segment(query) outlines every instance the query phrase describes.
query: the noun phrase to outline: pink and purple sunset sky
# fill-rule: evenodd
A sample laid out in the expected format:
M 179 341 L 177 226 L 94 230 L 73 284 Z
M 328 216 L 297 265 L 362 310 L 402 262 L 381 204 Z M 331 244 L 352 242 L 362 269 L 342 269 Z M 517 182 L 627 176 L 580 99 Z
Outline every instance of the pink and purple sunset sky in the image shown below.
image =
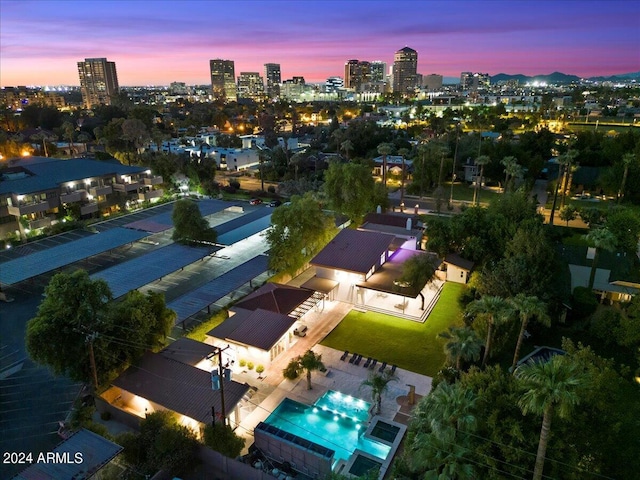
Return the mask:
M 167 85 L 174 80 L 198 85 L 210 83 L 209 60 L 215 58 L 234 59 L 236 75 L 244 71 L 263 71 L 263 63 L 280 63 L 283 80 L 300 74 L 309 82 L 323 81 L 330 76 L 343 76 L 347 59 L 381 60 L 391 64 L 395 50 L 408 46 L 418 51 L 418 73 L 436 73 L 449 77 L 459 77 L 461 71 L 537 75 L 559 71 L 584 77 L 640 72 L 640 2 L 636 0 L 540 0 L 536 1 L 510 0 L 389 1 L 381 0 L 214 1 L 122 0 L 0 0 L 0 86 L 33 85 L 79 85 L 76 62 L 91 57 L 105 57 L 116 63 L 120 85 Z

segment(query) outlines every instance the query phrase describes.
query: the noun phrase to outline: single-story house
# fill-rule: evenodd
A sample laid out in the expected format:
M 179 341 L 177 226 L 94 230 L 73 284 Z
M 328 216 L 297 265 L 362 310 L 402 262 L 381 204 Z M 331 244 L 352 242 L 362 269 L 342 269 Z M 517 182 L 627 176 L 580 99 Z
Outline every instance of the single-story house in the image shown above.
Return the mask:
M 402 284 L 399 280 L 403 272 L 403 264 L 411 257 L 417 255 L 431 255 L 436 269 L 440 263 L 435 255 L 413 249 L 394 248 L 395 235 L 370 231 L 345 229 L 339 232 L 309 263 L 315 268 L 315 276 L 302 286 L 320 290 L 333 300 L 341 301 L 368 308 L 375 308 L 419 318 L 422 317 L 422 301 L 413 290 Z M 437 291 L 429 292 L 432 286 L 428 285 L 421 290 L 424 296 L 434 296 Z
M 394 250 L 398 248 L 411 249 L 420 249 L 423 235 L 423 224 L 418 215 L 398 213 L 391 214 L 387 213 L 369 213 L 365 217 L 362 225 L 357 230 L 370 231 L 394 235 L 396 237 L 394 241 L 391 249 Z
M 463 258 L 457 254 L 451 253 L 446 255 L 442 265 L 441 265 L 440 270 L 446 273 L 445 279 L 447 281 L 466 284 L 469 280 L 471 272 L 474 266 L 474 262 Z
M 323 295 L 308 289 L 273 283 L 268 283 L 263 286 L 234 305 L 229 312 L 229 318 L 207 333 L 207 342 L 220 347 L 229 346 L 225 353 L 238 369 L 240 361 L 251 362 L 256 366 L 261 365 L 266 368 L 277 357 L 295 342 L 294 331 L 305 313 L 321 299 Z
M 99 397 L 108 405 L 103 405 L 101 410 L 107 410 L 123 419 L 123 413 L 130 418 L 124 420 L 127 424 L 137 426 L 139 420 L 147 414 L 155 411 L 168 410 L 178 414 L 180 423 L 187 426 L 201 436 L 204 425 L 212 423 L 214 412 L 218 421 L 222 413 L 221 389 L 213 390 L 211 371 L 218 368 L 212 366 L 211 370 L 197 367 L 184 361 L 203 366 L 203 361 L 214 357 L 215 347 L 187 339 L 180 339 L 181 345 L 156 353 L 147 352 L 139 363 L 130 367 L 112 382 L 112 386 Z M 240 424 L 242 408 L 248 396 L 250 386 L 231 380 L 224 380 L 224 402 L 228 424 L 234 427 Z M 203 357 L 201 353 L 210 352 Z

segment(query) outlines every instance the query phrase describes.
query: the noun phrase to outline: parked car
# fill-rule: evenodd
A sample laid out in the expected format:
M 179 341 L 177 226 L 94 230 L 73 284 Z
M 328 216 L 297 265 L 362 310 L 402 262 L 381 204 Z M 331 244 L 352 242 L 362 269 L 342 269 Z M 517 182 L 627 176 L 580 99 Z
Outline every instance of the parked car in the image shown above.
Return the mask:
M 300 326 L 294 330 L 293 334 L 299 337 L 303 337 L 306 336 L 306 331 L 307 333 L 308 328 L 306 325 L 302 325 Z
M 277 207 L 283 204 L 282 203 L 280 200 L 273 200 L 269 203 L 269 207 Z
M 253 198 L 249 201 L 250 205 L 258 205 L 263 203 L 261 199 L 257 198 Z

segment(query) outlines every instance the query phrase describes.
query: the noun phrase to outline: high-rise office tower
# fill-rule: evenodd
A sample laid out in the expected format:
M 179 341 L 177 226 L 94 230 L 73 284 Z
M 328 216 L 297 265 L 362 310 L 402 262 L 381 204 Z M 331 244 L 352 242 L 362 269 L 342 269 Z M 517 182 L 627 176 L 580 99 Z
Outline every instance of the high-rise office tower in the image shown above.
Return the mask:
M 367 61 L 361 61 L 354 59 L 345 62 L 345 67 L 344 84 L 346 88 L 352 88 L 357 92 L 361 90 L 362 85 L 367 83 L 370 81 L 371 67 L 371 63 Z
M 370 82 L 386 82 L 386 72 L 387 66 L 385 62 L 379 61 L 372 61 L 370 64 Z
M 264 76 L 266 83 L 266 94 L 269 99 L 274 99 L 278 97 L 280 93 L 281 75 L 281 71 L 280 64 L 272 63 L 265 63 L 264 66 Z
M 436 74 L 431 74 L 422 76 L 422 86 L 428 90 L 433 91 L 442 88 L 443 82 L 443 76 Z
M 394 57 L 393 76 L 393 92 L 406 93 L 412 91 L 417 85 L 417 61 L 418 55 L 416 51 L 408 47 L 405 47 L 395 53 Z
M 479 88 L 485 88 L 490 86 L 490 75 L 487 73 L 482 73 L 462 72 L 460 79 L 460 86 L 461 90 L 476 90 Z
M 262 77 L 259 74 L 259 72 L 241 72 L 238 81 L 238 90 L 237 92 L 238 98 L 246 98 L 251 99 L 257 102 L 260 102 L 264 100 L 264 85 Z
M 110 62 L 105 58 L 86 58 L 85 60 L 77 63 L 84 107 L 88 109 L 98 105 L 110 105 L 112 96 L 118 94 L 119 88 L 115 62 Z
M 215 98 L 227 101 L 237 101 L 236 89 L 235 68 L 233 60 L 214 59 L 210 61 L 210 66 L 212 90 Z

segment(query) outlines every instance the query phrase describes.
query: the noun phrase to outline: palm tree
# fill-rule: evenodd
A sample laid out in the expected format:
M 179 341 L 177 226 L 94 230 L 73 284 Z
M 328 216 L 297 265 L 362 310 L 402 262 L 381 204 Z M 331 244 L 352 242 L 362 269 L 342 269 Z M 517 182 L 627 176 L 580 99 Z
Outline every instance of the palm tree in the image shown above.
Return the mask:
M 312 390 L 311 377 L 311 372 L 319 370 L 323 370 L 325 367 L 321 360 L 321 355 L 316 353 L 309 349 L 305 354 L 291 360 L 287 366 L 283 371 L 283 375 L 286 379 L 293 380 L 297 379 L 302 373 L 306 373 L 307 385 L 308 390 Z
M 624 191 L 630 165 L 636 162 L 637 158 L 635 154 L 628 153 L 622 156 L 622 161 L 624 168 L 623 175 L 618 193 L 618 202 L 620 202 L 624 196 Z
M 340 145 L 345 154 L 347 161 L 349 161 L 350 160 L 349 153 L 352 149 L 353 151 L 353 146 L 352 142 L 348 139 L 344 140 Z
M 87 151 L 87 142 L 91 141 L 91 136 L 85 132 L 81 132 L 78 136 L 78 141 L 83 144 L 85 154 Z
M 38 141 L 42 141 L 43 148 L 43 152 L 46 157 L 50 156 L 49 155 L 47 147 L 47 142 L 55 141 L 56 137 L 51 135 L 44 131 L 40 131 L 30 136 L 30 139 Z
M 73 156 L 74 149 L 73 140 L 75 132 L 75 127 L 71 122 L 67 121 L 62 124 L 62 128 L 64 133 L 64 137 L 69 141 L 69 150 L 70 156 Z
M 264 173 L 263 168 L 267 155 L 265 151 L 263 150 L 259 150 L 258 152 L 259 166 L 261 182 L 261 191 L 265 192 L 264 191 Z
M 533 480 L 538 480 L 542 478 L 552 418 L 555 412 L 561 418 L 566 418 L 570 414 L 572 407 L 579 403 L 578 389 L 585 384 L 586 380 L 583 374 L 579 372 L 577 364 L 564 356 L 557 355 L 547 362 L 526 363 L 516 370 L 515 375 L 519 379 L 525 390 L 518 403 L 524 414 L 532 413 L 543 416 L 538 448 L 534 471 Z
M 485 366 L 490 355 L 494 331 L 494 327 L 508 318 L 511 312 L 509 303 L 503 298 L 496 296 L 489 296 L 485 295 L 481 299 L 471 302 L 467 307 L 467 313 L 474 315 L 481 314 L 486 315 L 487 321 L 487 334 L 484 354 L 481 366 Z
M 547 314 L 547 307 L 545 303 L 535 296 L 529 296 L 521 293 L 508 300 L 514 310 L 518 312 L 519 317 L 521 321 L 521 326 L 516 346 L 511 369 L 515 369 L 518 361 L 521 347 L 528 324 L 531 319 L 535 317 L 538 322 L 548 327 L 550 326 L 550 318 Z
M 425 471 L 425 478 L 470 479 L 476 478 L 472 467 L 467 458 L 470 452 L 469 443 L 470 436 L 465 434 L 474 432 L 476 425 L 476 418 L 474 413 L 476 401 L 476 395 L 468 388 L 463 386 L 459 383 L 451 384 L 443 382 L 430 392 L 428 396 L 422 399 L 414 411 L 413 419 L 411 428 L 416 431 L 415 440 L 407 447 L 412 453 L 414 466 Z
M 402 206 L 404 203 L 404 198 L 405 176 L 405 157 L 410 153 L 408 149 L 406 148 L 402 148 L 398 150 L 398 154 L 401 156 L 402 160 L 401 184 L 401 193 L 400 202 Z
M 603 249 L 612 252 L 615 248 L 617 240 L 614 234 L 610 230 L 604 227 L 590 231 L 585 237 L 591 246 L 595 247 L 595 254 L 592 263 L 589 280 L 588 288 L 592 290 L 594 284 L 596 271 L 600 253 Z
M 512 156 L 507 156 L 502 159 L 501 163 L 505 168 L 504 173 L 505 171 L 505 181 L 503 190 L 503 194 L 507 192 L 509 180 L 513 178 L 518 173 L 518 169 L 519 165 L 517 163 L 517 159 Z
M 368 378 L 361 383 L 360 387 L 369 387 L 371 390 L 371 395 L 374 401 L 376 408 L 376 414 L 379 415 L 381 411 L 382 396 L 388 389 L 388 384 L 392 381 L 396 381 L 397 379 L 395 373 L 391 374 L 390 370 L 386 370 L 381 374 L 375 371 L 369 372 Z
M 565 154 L 559 156 L 557 159 L 559 166 L 558 176 L 557 176 L 555 189 L 551 212 L 550 217 L 550 225 L 553 225 L 556 206 L 559 188 L 561 183 L 564 183 L 565 173 L 562 172 L 569 167 L 573 159 L 577 156 L 578 152 L 574 150 L 569 149 Z
M 475 331 L 468 327 L 457 327 L 451 326 L 447 331 L 439 333 L 438 338 L 449 340 L 444 344 L 444 349 L 447 356 L 447 361 L 451 364 L 455 364 L 455 368 L 460 372 L 462 361 L 478 361 L 482 347 L 482 342 Z
M 490 157 L 486 155 L 482 155 L 477 158 L 475 163 L 480 166 L 480 173 L 478 178 L 477 176 L 474 192 L 473 205 L 480 205 L 480 192 L 484 170 L 484 166 L 490 162 Z
M 387 143 L 383 143 L 378 145 L 377 149 L 378 153 L 382 156 L 383 163 L 382 170 L 382 174 L 383 184 L 386 189 L 387 183 L 387 155 L 391 154 L 393 150 L 393 145 Z

